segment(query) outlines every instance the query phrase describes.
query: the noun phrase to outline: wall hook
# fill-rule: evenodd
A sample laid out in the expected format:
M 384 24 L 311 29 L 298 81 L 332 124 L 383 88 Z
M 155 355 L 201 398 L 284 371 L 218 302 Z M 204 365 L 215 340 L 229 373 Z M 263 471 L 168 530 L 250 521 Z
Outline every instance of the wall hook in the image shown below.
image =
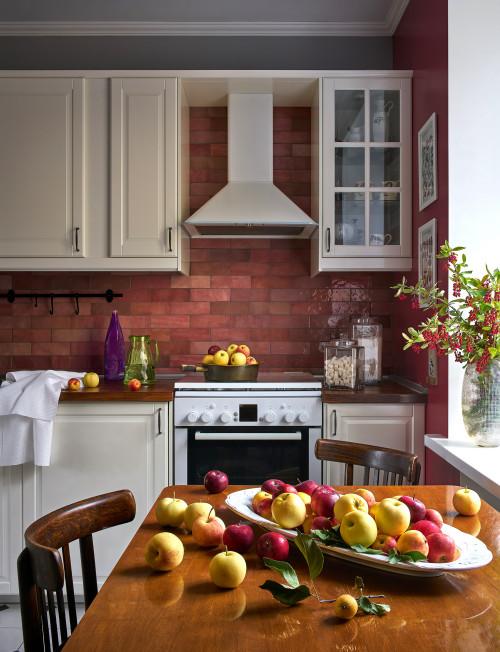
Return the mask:
M 79 315 L 80 314 L 79 299 L 79 295 L 77 294 L 76 293 L 74 297 L 75 301 L 75 315 Z
M 50 307 L 49 312 L 52 316 L 54 313 L 54 296 L 52 295 L 50 295 Z

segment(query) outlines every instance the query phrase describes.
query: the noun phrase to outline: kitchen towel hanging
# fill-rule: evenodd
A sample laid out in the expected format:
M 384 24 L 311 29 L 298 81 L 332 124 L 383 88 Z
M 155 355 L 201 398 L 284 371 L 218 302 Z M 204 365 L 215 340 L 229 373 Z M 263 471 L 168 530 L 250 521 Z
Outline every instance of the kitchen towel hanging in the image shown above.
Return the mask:
M 53 423 L 58 407 L 60 393 L 71 377 L 83 378 L 84 372 L 46 371 L 27 371 L 9 372 L 0 388 L 0 466 L 8 466 L 30 462 L 40 466 L 50 465 Z

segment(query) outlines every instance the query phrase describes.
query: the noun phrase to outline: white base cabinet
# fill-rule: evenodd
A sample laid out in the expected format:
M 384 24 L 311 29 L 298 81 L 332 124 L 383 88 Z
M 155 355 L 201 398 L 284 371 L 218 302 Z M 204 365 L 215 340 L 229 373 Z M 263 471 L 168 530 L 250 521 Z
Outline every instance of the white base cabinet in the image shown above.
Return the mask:
M 323 431 L 325 438 L 391 448 L 417 454 L 422 467 L 421 478 L 421 484 L 424 480 L 424 426 L 425 406 L 421 404 L 323 404 Z M 344 465 L 339 463 L 325 462 L 323 470 L 324 481 L 328 484 L 342 485 L 344 476 Z M 355 467 L 354 484 L 363 484 L 362 469 Z
M 64 505 L 99 494 L 122 489 L 130 489 L 134 495 L 137 506 L 135 521 L 94 534 L 94 544 L 98 585 L 102 585 L 162 489 L 169 483 L 168 433 L 171 419 L 169 404 L 118 402 L 104 403 L 60 404 L 54 425 L 54 433 L 50 467 L 43 467 L 26 464 L 22 467 L 5 467 L 0 470 L 1 495 L 0 594 L 17 594 L 16 559 L 23 546 L 23 533 L 31 522 Z M 83 595 L 78 543 L 71 545 L 75 594 Z

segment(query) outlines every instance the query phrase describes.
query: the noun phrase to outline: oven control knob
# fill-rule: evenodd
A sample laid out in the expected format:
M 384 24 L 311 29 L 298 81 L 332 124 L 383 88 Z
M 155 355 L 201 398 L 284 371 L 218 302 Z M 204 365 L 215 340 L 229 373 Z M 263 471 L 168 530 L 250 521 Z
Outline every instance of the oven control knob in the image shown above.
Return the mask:
M 275 412 L 272 410 L 267 411 L 264 416 L 264 421 L 269 424 L 274 423 L 272 422 L 276 421 L 277 416 Z
M 190 423 L 194 423 L 198 420 L 199 416 L 199 412 L 195 410 L 191 410 L 187 415 L 187 421 Z
M 231 413 L 227 411 L 224 411 L 220 416 L 220 421 L 225 424 L 230 423 L 233 419 L 233 417 Z
M 309 420 L 310 416 L 308 412 L 306 411 L 302 411 L 298 414 L 298 418 L 299 422 L 304 424 L 305 423 Z
M 210 412 L 206 411 L 201 414 L 201 420 L 204 424 L 208 424 L 212 422 L 213 420 L 213 414 Z
M 295 413 L 291 411 L 287 411 L 284 416 L 284 421 L 289 424 L 293 423 L 296 417 Z

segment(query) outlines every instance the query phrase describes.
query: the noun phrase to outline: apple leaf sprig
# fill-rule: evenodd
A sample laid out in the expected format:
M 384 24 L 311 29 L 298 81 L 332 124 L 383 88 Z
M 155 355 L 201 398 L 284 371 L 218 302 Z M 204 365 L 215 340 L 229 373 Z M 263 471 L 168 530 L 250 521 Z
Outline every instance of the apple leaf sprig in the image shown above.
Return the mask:
M 360 596 L 356 599 L 359 609 L 368 614 L 382 616 L 390 612 L 391 608 L 389 604 L 373 602 L 370 598 L 386 597 L 384 595 L 368 596 L 363 595 L 364 585 L 363 577 L 357 576 L 355 578 L 355 587 L 360 591 Z
M 411 551 L 404 553 L 400 553 L 394 548 L 389 551 L 388 556 L 388 562 L 391 564 L 395 564 L 399 562 L 413 563 L 419 561 L 426 561 L 427 557 L 419 551 Z

